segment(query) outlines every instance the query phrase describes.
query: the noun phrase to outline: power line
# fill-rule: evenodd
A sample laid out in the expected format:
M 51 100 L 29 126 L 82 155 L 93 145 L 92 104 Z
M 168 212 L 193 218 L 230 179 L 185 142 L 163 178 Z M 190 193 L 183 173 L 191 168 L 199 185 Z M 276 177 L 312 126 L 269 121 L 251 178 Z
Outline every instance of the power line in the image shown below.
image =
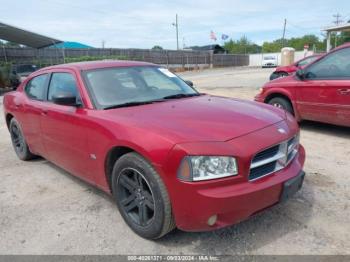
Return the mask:
M 343 17 L 338 13 L 332 16 L 336 19 L 332 22 L 337 25 L 338 25 L 344 22 L 344 21 L 339 18 Z

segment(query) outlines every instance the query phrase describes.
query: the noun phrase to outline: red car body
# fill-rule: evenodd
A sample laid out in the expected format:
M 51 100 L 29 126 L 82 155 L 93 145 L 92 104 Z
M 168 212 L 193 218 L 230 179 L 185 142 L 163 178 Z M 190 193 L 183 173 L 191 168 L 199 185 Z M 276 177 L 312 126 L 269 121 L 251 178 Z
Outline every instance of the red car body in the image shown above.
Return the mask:
M 310 63 L 315 60 L 322 56 L 321 54 L 316 54 L 318 55 L 313 55 L 305 57 L 306 58 L 301 59 L 294 63 L 290 65 L 286 66 L 278 66 L 275 70 L 275 72 L 283 72 L 289 74 L 293 73 L 300 69 L 302 69 Z
M 300 145 L 294 158 L 282 169 L 253 181 L 248 180 L 252 158 L 259 152 L 296 136 L 299 131 L 298 124 L 291 115 L 279 109 L 267 105 L 235 99 L 205 95 L 195 97 L 172 100 L 161 103 L 105 110 L 99 110 L 94 107 L 81 75 L 83 70 L 113 67 L 146 66 L 156 66 L 151 64 L 132 62 L 95 62 L 62 65 L 42 69 L 34 73 L 19 86 L 18 90 L 7 94 L 4 99 L 5 116 L 7 123 L 14 117 L 20 122 L 30 150 L 34 153 L 40 155 L 78 177 L 108 193 L 111 193 L 110 176 L 112 165 L 116 159 L 112 154 L 134 151 L 144 157 L 156 170 L 166 185 L 177 227 L 186 231 L 195 231 L 212 230 L 236 223 L 279 202 L 286 181 L 297 177 L 302 171 L 305 159 L 305 149 Z M 31 100 L 23 90 L 29 80 L 42 73 L 65 72 L 74 75 L 84 106 L 80 108 L 59 105 L 43 101 Z M 237 156 L 238 172 L 237 176 L 198 182 L 185 182 L 178 179 L 177 174 L 181 162 L 187 155 L 204 155 Z M 214 225 L 208 226 L 208 218 L 217 214 L 217 220 Z
M 255 101 L 267 103 L 272 99 L 278 97 L 283 99 L 291 105 L 294 115 L 298 121 L 305 120 L 310 120 L 350 127 L 350 64 L 348 59 L 350 56 L 350 44 L 346 44 L 333 50 L 329 53 L 323 56 L 307 66 L 299 74 L 294 74 L 287 77 L 276 79 L 265 84 L 259 94 L 255 97 Z M 314 70 L 318 70 L 318 76 L 312 76 Z

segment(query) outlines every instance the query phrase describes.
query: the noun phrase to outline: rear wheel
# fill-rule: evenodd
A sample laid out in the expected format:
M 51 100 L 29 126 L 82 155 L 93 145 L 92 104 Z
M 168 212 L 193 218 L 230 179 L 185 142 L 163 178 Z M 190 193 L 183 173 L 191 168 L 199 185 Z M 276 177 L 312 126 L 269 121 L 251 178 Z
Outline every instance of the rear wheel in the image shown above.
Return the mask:
M 120 212 L 125 221 L 133 231 L 142 237 L 149 239 L 156 239 L 161 237 L 175 228 L 175 224 L 172 214 L 171 206 L 167 191 L 160 177 L 151 165 L 139 155 L 135 153 L 128 153 L 120 158 L 116 163 L 113 170 L 112 179 L 112 185 L 113 195 L 117 203 Z
M 19 159 L 24 160 L 29 160 L 35 158 L 36 156 L 30 152 L 29 148 L 24 137 L 22 130 L 18 121 L 14 118 L 12 118 L 10 122 L 9 128 L 13 147 Z
M 272 105 L 278 108 L 280 108 L 286 111 L 287 111 L 293 115 L 294 115 L 294 111 L 292 106 L 290 102 L 286 99 L 281 97 L 274 97 L 268 101 L 268 104 Z

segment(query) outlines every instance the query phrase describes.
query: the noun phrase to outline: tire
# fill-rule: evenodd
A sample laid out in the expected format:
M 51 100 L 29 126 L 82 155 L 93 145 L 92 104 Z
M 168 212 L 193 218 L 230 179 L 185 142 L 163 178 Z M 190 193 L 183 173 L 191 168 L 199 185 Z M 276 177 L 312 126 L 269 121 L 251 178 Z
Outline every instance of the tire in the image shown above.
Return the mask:
M 18 158 L 24 161 L 30 160 L 36 158 L 36 156 L 30 152 L 30 150 L 28 146 L 24 137 L 23 132 L 18 121 L 14 118 L 12 118 L 10 122 L 9 129 L 11 137 L 12 144 Z
M 287 111 L 293 115 L 294 115 L 294 111 L 292 106 L 290 102 L 286 99 L 281 97 L 274 97 L 268 101 L 268 105 L 269 104 L 276 107 L 280 108 L 286 111 Z
M 119 210 L 124 220 L 135 233 L 144 238 L 149 239 L 156 239 L 163 236 L 175 228 L 175 224 L 172 212 L 171 205 L 167 191 L 163 182 L 153 167 L 143 158 L 137 153 L 132 152 L 122 156 L 114 165 L 112 176 L 112 188 L 113 196 L 117 204 Z

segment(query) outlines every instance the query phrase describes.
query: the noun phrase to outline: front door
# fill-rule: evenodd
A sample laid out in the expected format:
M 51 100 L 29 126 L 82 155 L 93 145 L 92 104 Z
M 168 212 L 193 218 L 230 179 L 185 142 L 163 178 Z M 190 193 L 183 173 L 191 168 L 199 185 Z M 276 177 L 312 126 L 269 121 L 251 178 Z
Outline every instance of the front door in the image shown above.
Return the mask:
M 297 107 L 302 119 L 312 120 L 335 124 L 342 125 L 350 125 L 350 48 L 344 48 L 329 54 L 317 62 L 306 68 L 305 73 L 305 79 L 299 82 L 296 89 L 297 99 Z
M 85 123 L 86 111 L 83 106 L 69 106 L 54 104 L 52 101 L 54 96 L 59 94 L 68 92 L 76 95 L 78 104 L 81 104 L 80 94 L 76 79 L 74 72 L 64 71 L 52 73 L 47 94 L 47 102 L 43 108 L 42 123 L 42 130 L 44 145 L 46 149 L 48 159 L 75 175 L 79 176 L 83 179 L 92 182 L 92 178 L 87 174 L 89 174 L 87 162 L 89 159 L 86 127 Z

